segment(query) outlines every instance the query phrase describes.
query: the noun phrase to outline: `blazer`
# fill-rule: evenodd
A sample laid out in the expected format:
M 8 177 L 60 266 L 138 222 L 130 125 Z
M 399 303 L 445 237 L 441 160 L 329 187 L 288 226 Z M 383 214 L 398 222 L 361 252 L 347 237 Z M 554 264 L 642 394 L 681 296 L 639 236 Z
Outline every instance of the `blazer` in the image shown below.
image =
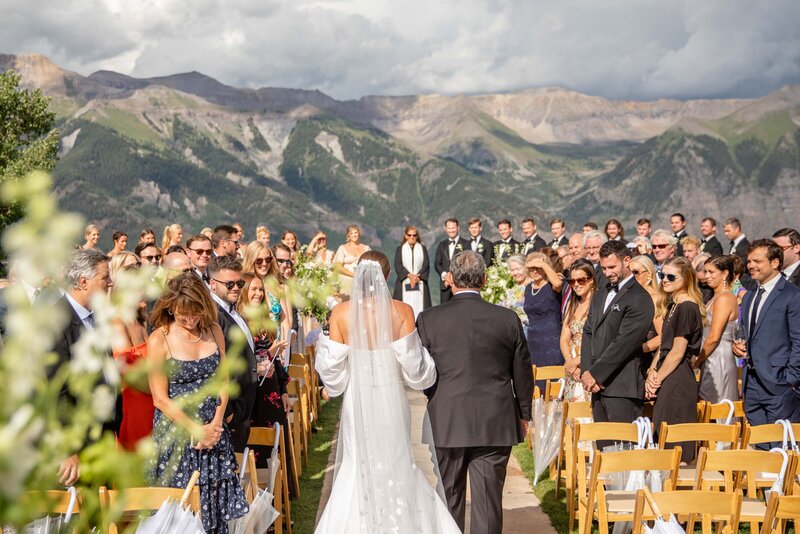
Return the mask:
M 733 253 L 739 256 L 746 265 L 747 263 L 747 250 L 749 246 L 749 242 L 745 236 L 738 244 L 735 248 Z
M 236 436 L 235 441 L 239 441 L 243 436 L 246 444 L 246 434 L 249 434 L 249 422 L 254 407 L 258 382 L 257 365 L 254 353 L 249 343 L 245 342 L 240 354 L 248 366 L 233 377 L 239 387 L 239 393 L 235 398 L 231 397 L 226 408 L 225 419 L 233 413 L 233 418 L 229 425 Z M 240 327 L 226 309 L 218 304 L 218 322 L 226 339 L 226 356 L 234 343 L 234 331 L 242 332 Z
M 486 239 L 481 236 L 480 240 L 478 242 L 478 250 L 475 251 L 482 256 L 484 260 L 486 267 L 491 266 L 494 256 L 494 243 Z M 472 244 L 471 240 L 467 240 L 469 244 L 469 250 L 472 250 Z
M 605 388 L 599 394 L 609 397 L 643 398 L 644 379 L 641 370 L 641 361 L 644 355 L 642 347 L 654 318 L 654 305 L 649 293 L 634 278 L 620 288 L 604 313 L 604 306 L 608 291 L 605 285 L 599 286 L 593 297 L 583 331 L 581 354 L 581 372 L 588 370 L 598 383 Z
M 438 377 L 436 383 L 424 393 L 429 397 L 428 409 L 436 447 L 512 446 L 522 441 L 518 419 L 530 420 L 533 385 L 530 356 L 520 320 L 513 311 L 484 301 L 479 295 L 472 293 L 458 293 L 450 301 L 424 311 L 418 316 L 417 327 L 422 344 L 427 348 L 436 365 Z
M 776 395 L 790 388 L 800 386 L 800 289 L 787 281 L 780 275 L 776 285 L 763 303 L 752 336 L 748 331 L 747 351 L 759 380 L 755 384 L 762 384 L 767 393 Z M 745 294 L 742 305 L 742 324 L 749 330 L 751 309 L 757 290 Z M 753 372 L 745 365 L 743 375 L 743 384 L 747 382 L 749 375 Z
M 563 234 L 560 238 L 551 240 L 547 245 L 551 248 L 555 249 L 559 246 L 564 245 L 568 245 L 569 239 L 569 237 L 565 234 Z
M 442 273 L 449 272 L 450 270 L 450 260 L 448 247 L 449 243 L 449 237 L 439 242 L 437 247 L 434 268 L 441 278 Z M 458 236 L 456 239 L 456 250 L 454 251 L 454 255 L 461 251 L 470 250 L 470 242 Z M 442 283 L 440 289 L 443 291 L 449 291 L 449 288 L 445 288 Z
M 402 301 L 402 289 L 404 282 L 410 272 L 403 266 L 402 259 L 402 244 L 396 250 L 394 260 L 394 269 L 397 276 L 393 294 L 394 299 Z M 423 245 L 421 245 L 423 253 L 423 261 L 419 274 L 421 279 L 424 283 L 422 288 L 423 294 L 423 308 L 427 308 L 431 306 L 431 301 L 430 290 L 428 282 L 430 271 L 430 263 L 427 248 Z
M 506 244 L 501 240 L 495 241 L 494 246 L 493 255 L 503 261 L 507 259 L 512 255 L 518 253 L 520 249 L 520 243 L 512 237 Z M 507 245 L 503 247 L 502 254 L 500 250 L 501 245 Z
M 788 281 L 798 287 L 800 287 L 800 267 L 796 269 L 795 270 L 792 275 L 788 278 Z
M 531 242 L 527 239 L 520 242 L 520 254 L 526 255 L 531 252 L 538 252 L 548 244 L 537 233 Z
M 724 255 L 723 249 L 721 244 L 718 240 L 714 234 L 701 242 L 701 251 L 707 253 L 713 257 Z

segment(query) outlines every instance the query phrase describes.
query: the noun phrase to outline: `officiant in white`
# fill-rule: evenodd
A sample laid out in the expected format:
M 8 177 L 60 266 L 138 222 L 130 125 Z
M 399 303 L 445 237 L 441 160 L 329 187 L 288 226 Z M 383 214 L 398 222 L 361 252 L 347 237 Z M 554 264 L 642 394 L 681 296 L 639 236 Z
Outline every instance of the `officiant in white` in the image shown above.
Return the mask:
M 396 249 L 394 261 L 394 268 L 397 275 L 393 296 L 394 299 L 402 301 L 412 307 L 415 319 L 421 311 L 431 306 L 431 298 L 428 283 L 430 269 L 429 256 L 426 247 L 421 243 L 418 229 L 414 226 L 407 226 L 404 232 L 403 240 L 400 246 Z

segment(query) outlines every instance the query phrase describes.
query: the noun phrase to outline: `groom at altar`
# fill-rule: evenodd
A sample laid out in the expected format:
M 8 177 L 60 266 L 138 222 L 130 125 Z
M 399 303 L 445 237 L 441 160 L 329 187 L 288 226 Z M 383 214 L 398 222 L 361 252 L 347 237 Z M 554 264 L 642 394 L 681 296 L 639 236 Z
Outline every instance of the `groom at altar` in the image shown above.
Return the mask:
M 468 250 L 454 256 L 449 266 L 454 297 L 448 302 L 424 311 L 418 317 L 417 328 L 422 343 L 428 350 L 436 365 L 437 382 L 425 392 L 428 398 L 428 410 L 447 506 L 460 529 L 464 530 L 466 506 L 466 481 L 469 473 L 471 500 L 471 533 L 502 533 L 502 495 L 507 465 L 512 447 L 523 440 L 531 414 L 533 387 L 531 364 L 526 341 L 519 318 L 514 311 L 483 301 L 479 292 L 485 281 L 485 263 L 478 253 Z
M 445 222 L 445 229 L 447 237 L 438 244 L 435 257 L 435 269 L 440 277 L 440 304 L 449 301 L 452 297 L 452 292 L 450 286 L 450 263 L 452 259 L 457 253 L 469 249 L 470 243 L 459 235 L 460 226 L 458 220 L 454 218 L 448 218 Z

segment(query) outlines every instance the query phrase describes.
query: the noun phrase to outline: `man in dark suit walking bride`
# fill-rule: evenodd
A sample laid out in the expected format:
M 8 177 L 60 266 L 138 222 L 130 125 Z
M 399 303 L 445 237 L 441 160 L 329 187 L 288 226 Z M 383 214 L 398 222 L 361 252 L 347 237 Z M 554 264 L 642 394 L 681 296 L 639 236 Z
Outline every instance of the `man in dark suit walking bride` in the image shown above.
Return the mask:
M 485 280 L 485 262 L 479 254 L 468 250 L 455 255 L 450 263 L 453 297 L 450 301 L 424 311 L 418 317 L 417 328 L 421 340 L 435 362 L 438 376 L 436 383 L 425 392 L 429 399 L 428 409 L 447 506 L 462 532 L 465 524 L 467 472 L 469 473 L 471 496 L 471 533 L 502 533 L 502 493 L 511 447 L 523 440 L 530 419 L 533 384 L 530 359 L 520 320 L 513 311 L 483 301 L 479 292 Z

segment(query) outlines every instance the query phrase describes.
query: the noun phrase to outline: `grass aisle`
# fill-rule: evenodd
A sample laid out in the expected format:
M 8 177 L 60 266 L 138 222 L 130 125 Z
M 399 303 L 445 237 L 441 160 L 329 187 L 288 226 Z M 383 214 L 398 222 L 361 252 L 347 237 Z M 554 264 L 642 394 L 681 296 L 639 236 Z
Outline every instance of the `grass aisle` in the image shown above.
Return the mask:
M 552 525 L 559 534 L 569 534 L 568 525 L 568 514 L 566 508 L 566 500 L 563 488 L 560 499 L 556 500 L 555 495 L 555 490 L 556 486 L 555 481 L 549 479 L 546 472 L 540 479 L 539 483 L 535 486 L 533 486 L 534 475 L 533 470 L 534 465 L 532 452 L 525 443 L 521 443 L 513 448 L 513 452 L 522 470 L 533 488 L 535 494 L 540 501 L 542 510 L 550 519 Z M 577 520 L 576 523 L 576 529 L 572 533 L 577 533 Z
M 301 496 L 299 500 L 292 501 L 292 513 L 294 524 L 293 534 L 312 534 L 324 480 L 332 443 L 339 419 L 342 401 L 341 396 L 321 403 L 319 419 L 316 424 L 319 432 L 313 433 L 309 449 L 308 465 L 304 466 L 300 479 Z

